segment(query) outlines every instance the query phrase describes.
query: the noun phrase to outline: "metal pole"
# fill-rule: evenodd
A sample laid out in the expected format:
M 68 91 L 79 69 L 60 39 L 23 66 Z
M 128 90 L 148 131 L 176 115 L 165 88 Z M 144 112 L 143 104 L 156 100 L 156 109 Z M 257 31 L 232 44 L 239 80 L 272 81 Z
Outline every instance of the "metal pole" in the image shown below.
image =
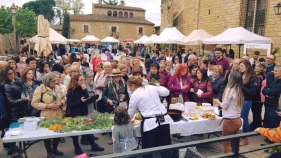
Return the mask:
M 16 31 L 16 19 L 15 14 L 12 15 L 13 19 L 13 27 L 14 33 L 13 31 L 15 43 L 14 44 L 15 48 L 14 46 L 14 54 L 17 55 L 17 44 Z

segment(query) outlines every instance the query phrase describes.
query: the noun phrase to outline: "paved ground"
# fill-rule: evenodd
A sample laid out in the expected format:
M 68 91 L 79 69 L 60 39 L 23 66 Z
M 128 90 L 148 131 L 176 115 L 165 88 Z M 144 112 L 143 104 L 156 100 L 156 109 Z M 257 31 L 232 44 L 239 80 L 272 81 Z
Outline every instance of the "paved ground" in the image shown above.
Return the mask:
M 89 154 L 90 153 L 98 155 L 103 155 L 112 154 L 112 145 L 108 145 L 107 143 L 110 138 L 108 134 L 107 135 L 103 135 L 97 134 L 96 136 L 100 138 L 97 142 L 100 146 L 105 147 L 105 151 L 103 152 L 91 152 L 90 150 L 90 146 L 81 145 L 82 150 L 87 153 Z M 199 152 L 205 156 L 210 157 L 214 155 L 219 154 L 223 152 L 223 148 L 221 143 L 212 143 L 214 144 L 209 144 L 198 146 L 196 147 Z M 45 158 L 46 156 L 46 151 L 44 145 L 42 141 L 38 143 L 33 145 L 27 152 L 29 158 Z M 71 138 L 67 137 L 66 139 L 65 137 L 65 143 L 63 143 L 59 144 L 59 150 L 63 151 L 66 154 L 62 156 L 55 156 L 58 158 L 70 158 L 75 156 Z M 244 147 L 239 148 L 242 150 L 254 148 L 259 146 L 264 143 L 263 138 L 264 137 L 258 136 L 254 137 L 249 138 L 250 142 L 250 144 Z M 262 151 L 259 151 L 244 155 L 244 156 L 251 158 L 264 158 L 268 156 L 268 154 L 267 154 Z M 199 139 L 195 136 L 189 136 L 191 137 L 186 137 L 180 140 L 172 138 L 172 142 L 175 143 L 179 143 L 198 140 Z M 0 158 L 6 158 L 11 157 L 7 155 L 7 150 L 4 150 L 2 146 L 2 142 L 0 139 Z M 156 158 L 160 157 L 160 155 L 155 153 L 154 157 Z M 202 139 L 207 139 L 207 135 L 205 134 L 203 138 L 199 138 Z M 101 57 L 106 60 L 106 58 L 105 54 Z M 120 58 L 118 56 L 114 58 L 117 60 Z M 250 113 L 249 119 L 251 122 L 251 115 Z M 216 137 L 213 135 L 211 135 L 211 137 Z

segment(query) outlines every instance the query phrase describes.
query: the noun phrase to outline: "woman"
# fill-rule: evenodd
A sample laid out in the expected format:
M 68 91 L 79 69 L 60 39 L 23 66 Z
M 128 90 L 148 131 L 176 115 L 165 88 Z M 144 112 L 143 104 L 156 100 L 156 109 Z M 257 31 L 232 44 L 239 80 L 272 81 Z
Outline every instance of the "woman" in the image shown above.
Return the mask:
M 244 100 L 243 107 L 241 112 L 241 116 L 243 120 L 243 131 L 244 133 L 252 131 L 250 130 L 250 126 L 248 120 L 249 112 L 252 106 L 252 99 L 258 90 L 258 78 L 255 76 L 254 76 L 252 67 L 250 62 L 245 60 L 246 61 L 241 61 L 239 65 L 240 69 L 240 73 L 242 74 L 242 78 L 243 84 L 242 89 L 244 96 Z M 249 142 L 247 138 L 243 138 L 241 139 L 240 140 L 240 146 L 248 145 L 249 143 Z
M 195 102 L 200 104 L 201 103 L 212 103 L 212 98 L 213 92 L 211 82 L 208 78 L 207 74 L 207 70 L 203 69 L 199 69 L 197 72 L 197 77 L 191 84 L 191 90 L 190 88 L 191 96 L 191 100 Z
M 189 101 L 189 97 L 188 93 L 190 89 L 190 79 L 188 76 L 188 71 L 189 73 L 188 67 L 186 64 L 182 64 L 178 66 L 173 76 L 171 76 L 168 82 L 168 87 L 167 87 L 171 92 L 171 97 L 174 98 L 174 97 L 179 98 L 179 97 L 182 98 L 183 102 L 183 103 Z
M 207 60 L 202 60 L 200 67 L 200 69 L 204 69 L 208 70 L 208 65 L 209 61 Z
M 18 119 L 23 117 L 26 116 L 26 108 L 30 99 L 30 97 L 28 97 L 22 96 L 23 89 L 21 80 L 15 77 L 16 73 L 16 72 L 13 67 L 9 66 L 5 66 L 7 67 L 2 68 L 0 73 L 1 73 L 0 77 L 1 76 L 0 80 L 3 85 L 2 87 L 1 85 L 1 94 L 2 92 L 4 99 L 5 97 L 5 105 L 7 113 L 7 119 L 6 123 L 5 128 L 9 128 L 9 125 L 14 122 L 17 122 Z M 12 153 L 11 156 L 16 158 L 20 158 L 22 156 L 18 153 L 17 149 L 16 144 L 17 143 L 13 142 L 11 143 L 7 143 L 10 151 Z
M 31 105 L 36 109 L 41 111 L 40 113 L 40 117 L 44 117 L 47 119 L 52 119 L 61 118 L 63 117 L 63 113 L 62 109 L 65 104 L 65 99 L 61 89 L 56 83 L 56 74 L 52 72 L 45 74 L 43 78 L 42 77 L 42 82 L 43 84 L 41 86 L 37 87 L 34 93 Z M 57 149 L 60 139 L 61 138 L 54 138 L 52 142 L 54 143 L 51 143 L 51 139 L 44 139 L 44 144 L 47 151 L 47 158 L 54 158 L 53 154 L 58 155 L 63 155 L 63 152 L 62 152 Z
M 145 54 L 145 64 L 146 74 L 149 74 L 150 72 L 150 67 L 153 62 L 152 59 L 151 59 L 149 54 Z
M 181 55 L 174 55 L 172 58 L 173 68 L 176 69 L 178 65 L 180 65 L 181 62 L 182 64 L 182 59 Z
M 95 74 L 99 71 L 97 69 L 99 68 L 97 68 L 98 64 L 102 62 L 101 57 L 101 55 L 99 54 L 94 58 L 92 59 L 93 69 L 93 70 Z
M 241 110 L 243 105 L 244 97 L 242 91 L 242 77 L 239 73 L 235 72 L 231 72 L 229 76 L 229 81 L 227 85 L 226 86 L 223 96 L 223 102 L 222 102 L 217 99 L 213 99 L 213 104 L 216 106 L 220 106 L 222 109 L 223 120 L 222 131 L 222 135 L 225 136 L 230 135 L 237 134 L 242 124 L 242 121 L 240 117 L 241 115 Z M 227 153 L 232 151 L 232 145 L 231 140 L 229 140 L 223 142 L 224 148 L 224 153 Z
M 98 65 L 97 63 L 97 71 L 94 78 L 94 83 L 97 79 L 97 75 L 98 77 L 99 75 L 103 70 L 103 64 L 101 61 Z
M 167 111 L 163 104 L 158 100 L 159 96 L 164 97 L 169 96 L 169 91 L 167 88 L 163 87 L 158 84 L 155 86 L 150 86 L 152 85 L 145 86 L 142 84 L 143 80 L 141 77 L 131 76 L 127 82 L 128 87 L 132 93 L 132 95 L 130 99 L 128 112 L 131 120 L 134 116 L 137 109 L 139 111 L 143 119 L 141 123 L 142 147 L 143 149 L 155 147 L 160 146 L 169 145 L 171 144 L 170 133 L 170 126 L 169 124 L 173 121 L 169 115 L 167 115 Z M 169 151 L 161 152 L 162 158 L 170 158 L 171 156 L 170 150 Z M 145 155 L 144 158 L 152 158 L 152 155 Z
M 29 68 L 25 68 L 21 73 L 21 78 L 23 82 L 23 92 L 25 92 L 21 95 L 29 96 L 32 99 L 35 89 L 39 86 L 40 86 L 40 82 L 39 82 L 36 80 L 34 80 L 34 70 Z M 32 114 L 33 108 L 31 105 L 31 102 L 28 102 L 27 113 L 26 111 L 27 116 L 35 116 L 35 114 Z
M 166 61 L 166 71 L 167 71 L 172 75 L 173 75 L 175 70 L 174 71 L 173 64 L 171 61 Z
M 17 65 L 15 60 L 9 60 L 7 61 L 9 66 L 10 66 L 16 71 L 17 69 Z M 16 72 L 16 73 L 16 77 L 20 77 L 20 72 Z
M 225 89 L 226 83 L 224 77 L 222 76 L 223 70 L 222 66 L 220 65 L 216 65 L 211 69 L 213 70 L 213 74 L 210 77 L 211 81 L 212 81 L 213 97 L 214 98 L 219 100 L 222 101 L 222 96 Z
M 213 72 L 212 71 L 214 65 L 215 67 L 216 63 L 214 60 L 210 60 L 208 66 L 209 66 L 207 72 L 208 78 L 211 74 L 212 75 Z
M 148 75 L 146 79 L 149 81 L 147 82 L 152 82 L 152 84 L 156 83 L 160 83 L 161 86 L 165 86 L 166 84 L 166 80 L 164 75 L 159 72 L 160 67 L 159 64 L 155 63 L 154 63 L 152 64 L 151 65 L 150 70 L 150 74 Z
M 91 97 L 95 95 L 95 93 L 93 81 L 93 76 L 94 74 L 92 70 L 86 70 L 83 74 L 83 75 L 85 79 L 85 83 L 87 92 L 88 92 L 89 96 L 91 96 Z M 89 114 L 93 112 L 93 111 L 97 109 L 95 105 L 96 105 L 95 102 L 92 102 L 87 104 L 88 108 L 88 112 Z
M 127 103 L 128 99 L 129 99 L 127 90 L 127 86 L 124 81 L 121 77 L 122 75 L 120 69 L 113 69 L 112 73 L 110 75 L 111 78 L 110 79 L 106 85 L 103 92 L 102 97 L 103 100 L 106 104 L 106 108 L 108 113 L 112 113 L 117 106 L 126 106 L 125 108 L 129 108 L 127 107 Z
M 50 68 L 50 64 L 47 62 L 43 62 L 39 64 L 39 71 L 41 74 L 41 78 L 39 79 L 40 81 L 43 76 L 51 71 Z
M 83 76 L 79 74 L 79 75 L 72 78 L 67 88 L 68 90 L 66 97 L 67 99 L 67 115 L 71 117 L 82 116 L 88 115 L 88 108 L 87 104 L 93 102 L 97 99 L 99 94 L 97 93 L 93 96 L 90 97 L 86 89 L 87 88 L 85 84 L 84 85 L 84 80 Z M 95 143 L 95 139 L 92 133 L 87 135 L 85 135 L 90 143 L 91 145 L 91 151 L 104 151 L 104 148 L 100 147 L 99 145 Z M 80 155 L 84 153 L 83 152 L 79 145 L 78 138 L 78 136 L 73 136 L 72 138 L 73 144 L 75 148 L 75 151 L 74 151 L 76 155 Z
M 255 65 L 255 71 L 254 69 L 255 74 L 258 78 L 258 82 L 260 83 L 258 87 L 258 89 L 252 99 L 252 105 L 251 110 L 253 114 L 253 121 L 250 126 L 252 130 L 253 129 L 263 126 L 262 125 L 262 118 L 261 116 L 264 99 L 261 98 L 264 97 L 262 93 L 261 95 L 261 89 L 262 85 L 261 83 L 265 80 L 265 76 L 266 66 L 265 62 L 260 62 Z
M 110 78 L 109 76 L 112 70 L 111 63 L 109 62 L 104 62 L 103 65 L 103 71 L 102 71 L 98 74 L 97 74 L 95 79 L 94 82 L 95 90 L 96 88 L 97 92 L 102 93 L 104 89 L 105 85 L 109 79 Z M 107 103 L 105 102 L 104 104 L 103 100 L 101 100 L 97 102 L 97 107 L 99 112 L 106 112 L 106 107 L 103 105 Z
M 128 69 L 126 65 L 125 64 L 121 64 L 118 66 L 118 70 L 119 68 L 122 74 L 122 78 L 126 83 L 129 78 L 127 74 L 128 74 Z
M 164 55 L 160 55 L 159 58 L 159 63 L 164 63 L 164 65 L 166 61 L 166 57 Z

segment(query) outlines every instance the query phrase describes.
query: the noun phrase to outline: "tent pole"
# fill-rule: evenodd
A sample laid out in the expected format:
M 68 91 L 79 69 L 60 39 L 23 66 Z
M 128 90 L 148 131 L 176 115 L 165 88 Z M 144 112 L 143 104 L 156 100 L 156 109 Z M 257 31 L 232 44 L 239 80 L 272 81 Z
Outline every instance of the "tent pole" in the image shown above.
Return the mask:
M 204 43 L 202 46 L 203 50 L 203 57 L 204 55 L 204 45 L 205 47 Z
M 240 57 L 240 43 L 239 45 L 239 59 Z

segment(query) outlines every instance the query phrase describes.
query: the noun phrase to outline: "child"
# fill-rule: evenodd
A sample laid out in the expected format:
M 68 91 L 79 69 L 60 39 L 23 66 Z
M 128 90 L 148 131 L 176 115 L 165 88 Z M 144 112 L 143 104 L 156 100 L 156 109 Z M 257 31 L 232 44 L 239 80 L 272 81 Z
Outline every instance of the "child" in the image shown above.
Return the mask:
M 130 118 L 128 114 L 127 109 L 121 106 L 118 106 L 114 111 L 114 121 L 116 125 L 113 127 L 112 134 L 113 149 L 113 153 L 119 153 L 127 151 L 131 151 L 137 148 L 138 144 L 136 140 L 136 138 L 134 128 L 131 122 L 130 123 Z

